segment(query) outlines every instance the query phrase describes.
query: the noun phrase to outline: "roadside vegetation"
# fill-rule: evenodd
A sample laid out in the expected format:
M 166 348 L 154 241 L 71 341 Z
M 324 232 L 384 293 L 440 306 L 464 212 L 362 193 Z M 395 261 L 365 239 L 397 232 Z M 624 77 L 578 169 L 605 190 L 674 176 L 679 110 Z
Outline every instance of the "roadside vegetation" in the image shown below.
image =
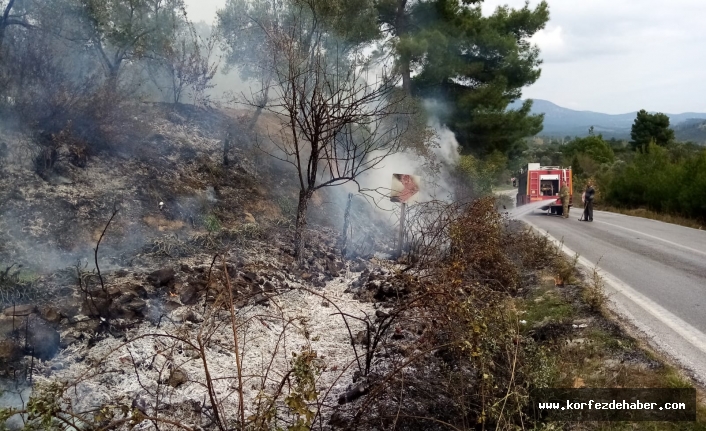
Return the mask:
M 552 140 L 545 144 L 532 144 L 528 146 L 519 160 L 526 162 L 538 161 L 544 165 L 572 166 L 574 177 L 574 195 L 580 195 L 589 181 L 593 182 L 596 192 L 596 208 L 668 222 L 701 229 L 706 222 L 706 147 L 689 142 L 676 142 L 674 132 L 669 126 L 669 120 L 664 114 L 649 114 L 641 110 L 633 123 L 631 141 L 607 140 L 590 130 L 587 137 L 570 139 Z
M 10 421 L 16 429 L 97 430 L 129 429 L 186 430 L 431 429 L 554 429 L 530 415 L 528 395 L 532 387 L 671 386 L 689 383 L 605 317 L 605 292 L 596 273 L 585 282 L 572 261 L 542 238 L 501 214 L 512 198 L 490 199 L 493 189 L 505 186 L 522 159 L 575 166 L 577 188 L 592 178 L 598 183 L 598 201 L 696 217 L 704 215 L 706 155 L 693 146 L 675 144 L 663 119 L 640 114 L 633 147 L 592 135 L 561 146 L 528 147 L 523 140 L 541 131 L 542 116 L 530 115 L 531 100 L 516 109 L 507 109 L 540 75 L 541 53 L 529 40 L 549 22 L 548 3 L 482 14 L 478 1 L 227 0 L 213 29 L 190 23 L 181 0 L 0 0 L 0 181 L 0 223 L 12 223 L 0 240 L 1 378 L 28 389 L 16 408 L 0 407 L 0 430 Z M 363 194 L 360 176 L 401 154 L 432 167 L 453 192 L 449 199 L 410 206 L 402 257 L 389 255 L 391 227 L 377 221 L 375 210 L 361 210 L 348 233 L 352 193 Z M 237 71 L 250 87 L 241 94 L 214 94 L 214 80 L 221 66 Z M 59 262 L 40 273 L 14 262 L 21 259 L 41 268 L 37 252 L 50 245 L 52 254 L 77 256 L 71 268 Z M 345 217 L 331 217 L 323 203 L 345 184 L 351 187 Z M 105 244 L 100 257 L 118 256 L 100 270 L 98 249 L 105 234 L 126 246 Z M 52 351 L 41 357 L 39 330 L 53 340 Z M 435 128 L 452 132 L 448 143 L 433 139 Z M 83 250 L 88 245 L 95 266 L 91 268 Z M 108 224 L 102 218 L 106 208 L 114 208 Z M 124 382 L 133 382 L 132 392 L 120 392 Z M 49 363 L 59 353 L 68 364 Z M 71 307 L 53 309 L 61 298 Z

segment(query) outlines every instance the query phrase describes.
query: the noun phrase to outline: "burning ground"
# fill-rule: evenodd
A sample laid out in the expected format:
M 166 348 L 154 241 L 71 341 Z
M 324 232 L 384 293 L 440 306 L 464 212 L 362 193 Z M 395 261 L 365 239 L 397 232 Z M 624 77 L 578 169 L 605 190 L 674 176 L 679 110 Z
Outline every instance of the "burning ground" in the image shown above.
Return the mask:
M 0 180 L 0 273 L 0 369 L 4 393 L 1 402 L 25 413 L 1 410 L 11 427 L 43 423 L 66 429 L 381 429 L 516 428 L 535 421 L 526 406 L 526 393 L 531 386 L 620 383 L 637 374 L 673 380 L 673 371 L 643 353 L 632 340 L 595 311 L 601 308 L 600 288 L 581 284 L 573 267 L 545 242 L 494 212 L 492 200 L 481 199 L 468 204 L 437 202 L 416 209 L 409 253 L 402 261 L 386 260 L 395 245 L 387 218 L 356 199 L 349 227 L 353 234 L 342 256 L 340 234 L 347 193 L 315 194 L 302 262 L 293 258 L 292 231 L 297 189 L 290 185 L 292 172 L 252 146 L 258 133 L 264 135 L 274 118 L 263 115 L 254 131 L 248 131 L 249 112 L 143 105 L 138 128 L 145 138 L 126 147 L 98 150 L 72 137 L 70 131 L 32 135 L 6 130 L 0 134 L 6 145 Z M 235 138 L 224 167 L 223 140 L 227 129 Z

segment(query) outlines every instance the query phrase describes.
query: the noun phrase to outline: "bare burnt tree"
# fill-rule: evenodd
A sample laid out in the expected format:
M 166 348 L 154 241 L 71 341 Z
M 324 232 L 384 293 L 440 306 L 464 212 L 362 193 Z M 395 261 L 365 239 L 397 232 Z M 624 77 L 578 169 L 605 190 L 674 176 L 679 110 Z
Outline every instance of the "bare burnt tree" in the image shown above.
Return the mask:
M 196 105 L 205 104 L 205 91 L 213 87 L 212 81 L 219 67 L 219 61 L 211 61 L 217 38 L 213 35 L 205 39 L 198 34 L 192 23 L 184 18 L 183 22 L 176 22 L 173 37 L 174 43 L 164 48 L 164 52 L 158 57 L 157 65 L 167 73 L 169 86 L 168 91 L 171 95 L 171 101 L 175 104 L 179 104 L 186 91 L 191 90 L 192 102 Z M 153 80 L 159 85 L 159 76 L 153 76 Z M 153 71 L 147 69 L 153 75 Z
M 404 130 L 403 124 L 395 119 L 400 113 L 398 108 L 402 100 L 395 88 L 398 79 L 384 69 L 378 74 L 372 73 L 353 57 L 342 58 L 324 47 L 325 37 L 321 32 L 312 40 L 302 40 L 300 27 L 295 24 L 276 34 L 271 45 L 277 58 L 273 63 L 274 86 L 272 99 L 266 109 L 280 117 L 282 125 L 276 136 L 270 136 L 275 151 L 259 147 L 273 156 L 294 166 L 300 188 L 295 233 L 295 255 L 300 259 L 304 242 L 303 233 L 306 223 L 308 202 L 318 189 L 354 182 L 363 191 L 357 179 L 364 173 L 379 166 L 388 156 L 399 151 Z
M 24 10 L 17 11 L 15 7 L 16 5 L 16 0 L 9 0 L 5 6 L 4 2 L 0 2 L 0 11 L 3 15 L 0 15 L 0 59 L 2 56 L 2 50 L 1 50 L 3 43 L 6 29 L 10 26 L 20 26 L 26 28 L 32 28 L 31 24 L 26 20 L 27 14 Z

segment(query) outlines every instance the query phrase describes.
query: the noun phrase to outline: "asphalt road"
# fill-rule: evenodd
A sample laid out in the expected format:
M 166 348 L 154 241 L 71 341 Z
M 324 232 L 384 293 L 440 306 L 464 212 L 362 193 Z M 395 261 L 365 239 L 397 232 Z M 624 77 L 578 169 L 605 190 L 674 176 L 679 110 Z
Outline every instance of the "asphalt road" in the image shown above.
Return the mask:
M 670 355 L 690 371 L 702 384 L 706 384 L 706 231 L 698 230 L 646 219 L 599 211 L 594 211 L 594 222 L 578 222 L 582 210 L 574 209 L 568 219 L 547 215 L 541 210 L 518 215 L 518 218 L 563 243 L 567 254 L 579 253 L 582 266 L 589 268 L 598 267 L 604 279 L 612 308 L 641 332 L 659 349 Z

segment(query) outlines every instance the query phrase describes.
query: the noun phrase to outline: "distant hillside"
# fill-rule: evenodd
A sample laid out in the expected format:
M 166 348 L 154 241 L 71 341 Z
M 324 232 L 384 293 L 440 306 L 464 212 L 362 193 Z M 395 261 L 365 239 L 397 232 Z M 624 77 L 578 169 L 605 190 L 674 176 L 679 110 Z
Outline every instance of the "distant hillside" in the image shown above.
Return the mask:
M 692 119 L 689 119 L 674 127 L 676 139 L 680 141 L 689 141 L 701 144 L 706 144 L 706 121 L 699 118 Z
M 629 138 L 631 127 L 638 111 L 624 114 L 608 114 L 589 111 L 578 111 L 561 107 L 549 101 L 534 98 L 532 113 L 544 113 L 544 128 L 540 135 L 561 137 L 568 136 L 587 136 L 589 127 L 593 126 L 596 133 L 600 133 L 607 138 Z M 684 113 L 680 114 L 669 114 L 671 126 L 676 130 L 685 122 L 693 120 L 706 120 L 706 113 Z M 519 108 L 523 101 L 516 101 L 509 108 Z M 676 138 L 682 140 L 678 131 Z M 702 128 L 702 132 L 706 133 Z

